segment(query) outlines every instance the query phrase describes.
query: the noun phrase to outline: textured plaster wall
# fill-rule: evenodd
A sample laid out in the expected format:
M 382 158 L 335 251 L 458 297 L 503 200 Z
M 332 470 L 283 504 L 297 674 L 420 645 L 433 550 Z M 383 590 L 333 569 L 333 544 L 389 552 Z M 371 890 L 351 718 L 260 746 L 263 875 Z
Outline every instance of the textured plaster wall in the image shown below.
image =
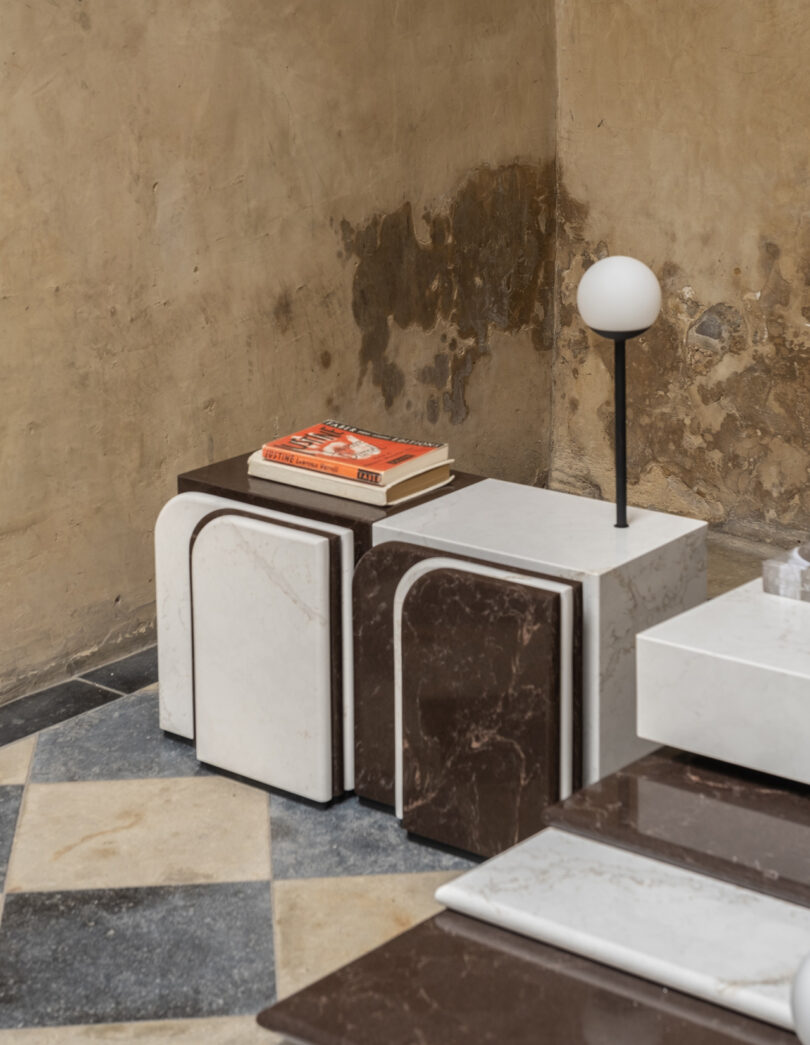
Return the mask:
M 612 498 L 612 350 L 609 344 L 585 332 L 575 310 L 575 289 L 584 267 L 605 254 L 629 254 L 644 259 L 657 273 L 664 287 L 663 317 L 647 335 L 628 344 L 629 502 L 704 517 L 731 533 L 786 542 L 810 529 L 810 215 L 807 126 L 810 121 L 810 20 L 804 0 L 665 0 L 651 5 L 647 0 L 558 0 L 560 222 L 557 261 L 559 273 L 559 337 L 554 366 L 554 440 L 552 482 L 558 488 Z
M 0 694 L 13 695 L 149 641 L 153 624 L 152 529 L 179 471 L 254 448 L 265 438 L 327 416 L 424 437 L 449 438 L 459 466 L 529 482 L 548 470 L 554 225 L 555 61 L 552 0 L 408 0 L 266 2 L 262 0 L 109 0 L 52 0 L 48 3 L 4 5 L 0 71 L 0 397 Z

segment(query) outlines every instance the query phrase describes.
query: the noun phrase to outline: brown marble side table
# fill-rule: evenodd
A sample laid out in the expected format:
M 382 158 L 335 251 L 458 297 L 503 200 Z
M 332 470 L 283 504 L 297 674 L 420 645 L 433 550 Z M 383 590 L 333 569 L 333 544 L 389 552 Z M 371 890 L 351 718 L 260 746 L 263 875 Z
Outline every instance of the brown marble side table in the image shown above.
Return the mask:
M 259 1014 L 259 1024 L 307 1045 L 442 1045 L 499 1043 L 542 1045 L 797 1045 L 794 1033 L 448 910 Z M 668 749 L 661 749 L 574 795 L 545 814 L 552 826 L 810 908 L 810 788 Z

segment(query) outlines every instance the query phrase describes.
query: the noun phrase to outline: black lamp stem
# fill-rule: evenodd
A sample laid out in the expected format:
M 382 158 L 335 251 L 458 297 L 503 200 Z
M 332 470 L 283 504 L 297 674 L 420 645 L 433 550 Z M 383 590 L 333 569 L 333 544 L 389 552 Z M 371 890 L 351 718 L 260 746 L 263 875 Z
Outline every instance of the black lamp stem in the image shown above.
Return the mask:
M 625 370 L 625 339 L 614 340 L 615 427 L 615 462 L 616 484 L 616 528 L 627 528 L 627 483 L 626 460 L 626 393 Z

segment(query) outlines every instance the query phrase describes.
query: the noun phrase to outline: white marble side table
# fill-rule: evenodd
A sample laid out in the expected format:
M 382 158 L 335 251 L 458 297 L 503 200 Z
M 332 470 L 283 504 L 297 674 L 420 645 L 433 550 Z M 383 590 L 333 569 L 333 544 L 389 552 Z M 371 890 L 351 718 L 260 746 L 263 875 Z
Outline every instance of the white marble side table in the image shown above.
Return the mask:
M 643 738 L 810 785 L 810 603 L 763 592 L 760 578 L 647 630 L 638 636 L 638 732 Z

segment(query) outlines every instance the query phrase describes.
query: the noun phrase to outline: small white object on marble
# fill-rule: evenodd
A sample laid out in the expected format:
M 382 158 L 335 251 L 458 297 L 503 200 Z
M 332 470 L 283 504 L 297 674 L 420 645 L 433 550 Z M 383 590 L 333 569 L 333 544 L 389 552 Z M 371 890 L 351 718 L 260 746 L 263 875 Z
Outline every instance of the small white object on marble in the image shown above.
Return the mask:
M 790 1001 L 790 983 L 810 941 L 810 909 L 805 908 L 551 827 L 438 889 L 436 900 L 454 910 L 789 1030 L 793 1028 Z
M 374 545 L 397 540 L 540 573 L 583 582 L 583 770 L 585 783 L 590 783 L 650 751 L 654 746 L 635 735 L 635 636 L 638 631 L 706 600 L 706 522 L 630 507 L 628 511 L 628 529 L 616 529 L 614 504 L 498 480 L 488 479 L 372 524 Z
M 762 581 L 754 580 L 638 635 L 638 729 L 640 737 L 810 785 L 810 604 L 762 592 Z
M 448 569 L 496 579 L 560 594 L 560 739 L 560 800 L 571 795 L 573 780 L 573 650 L 574 628 L 574 594 L 570 585 L 543 578 L 534 578 L 501 569 L 444 557 L 438 557 L 424 560 L 410 568 L 401 578 L 396 588 L 393 611 L 394 621 L 395 699 L 395 810 L 398 818 L 403 819 L 403 690 L 402 615 L 404 604 L 413 586 L 424 576 L 439 569 Z
M 352 529 L 259 507 L 204 493 L 186 492 L 173 497 L 160 512 L 155 529 L 156 584 L 160 727 L 190 739 L 194 739 L 194 668 L 192 654 L 192 611 L 190 573 L 190 550 L 194 531 L 202 532 L 207 522 L 228 512 L 288 523 L 340 537 L 341 577 L 342 676 L 344 788 L 350 791 L 354 786 L 354 692 L 353 669 L 352 588 L 354 561 L 354 538 Z
M 226 514 L 213 519 L 200 531 L 192 549 L 193 623 L 195 674 L 195 737 L 198 757 L 204 762 L 323 803 L 333 798 L 332 773 L 330 602 L 329 542 L 326 537 L 278 525 L 266 520 Z
M 801 555 L 801 549 L 797 548 L 767 560 L 763 564 L 763 589 L 767 593 L 803 601 L 810 602 L 810 562 Z

